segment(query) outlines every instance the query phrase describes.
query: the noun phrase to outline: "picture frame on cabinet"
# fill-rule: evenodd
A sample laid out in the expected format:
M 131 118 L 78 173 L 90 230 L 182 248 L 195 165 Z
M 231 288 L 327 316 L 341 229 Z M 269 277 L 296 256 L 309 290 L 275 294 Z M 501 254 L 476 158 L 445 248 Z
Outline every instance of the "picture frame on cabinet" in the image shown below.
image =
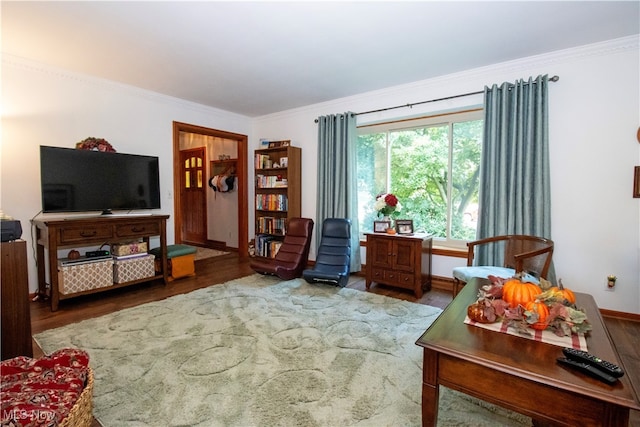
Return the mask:
M 280 167 L 284 168 L 288 167 L 288 157 L 281 157 L 280 160 Z
M 386 221 L 382 220 L 384 221 L 374 221 L 373 231 L 376 233 L 385 233 L 387 229 L 391 227 L 391 223 L 390 221 Z
M 396 230 L 398 234 L 406 235 L 410 235 L 414 233 L 413 225 L 413 221 L 411 220 L 396 220 Z

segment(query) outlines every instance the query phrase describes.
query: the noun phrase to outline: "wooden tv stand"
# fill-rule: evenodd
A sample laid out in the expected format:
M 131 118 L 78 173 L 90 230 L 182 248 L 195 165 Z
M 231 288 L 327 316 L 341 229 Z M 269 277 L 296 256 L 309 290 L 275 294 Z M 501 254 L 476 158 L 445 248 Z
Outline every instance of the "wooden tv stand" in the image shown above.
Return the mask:
M 43 219 L 32 220 L 32 224 L 36 227 L 38 281 L 38 293 L 40 297 L 50 297 L 51 311 L 57 311 L 60 300 L 109 290 L 158 279 L 163 279 L 165 284 L 168 284 L 166 222 L 170 215 L 147 215 L 99 216 L 94 217 Z M 110 286 L 68 294 L 61 294 L 59 289 L 58 266 L 58 250 L 65 248 L 78 248 L 91 246 L 126 242 L 138 239 L 142 239 L 148 243 L 151 236 L 160 236 L 162 273 L 151 277 L 117 284 Z M 46 282 L 47 263 L 50 283 Z M 45 260 L 45 249 L 49 251 Z

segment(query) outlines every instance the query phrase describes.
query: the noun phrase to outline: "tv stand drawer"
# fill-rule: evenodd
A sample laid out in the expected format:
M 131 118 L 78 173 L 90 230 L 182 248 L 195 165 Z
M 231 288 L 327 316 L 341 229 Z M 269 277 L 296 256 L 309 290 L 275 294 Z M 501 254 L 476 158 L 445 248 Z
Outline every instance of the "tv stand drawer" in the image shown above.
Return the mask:
M 61 227 L 59 230 L 59 244 L 61 245 L 78 243 L 96 239 L 101 240 L 107 240 L 113 238 L 113 228 L 108 226 L 89 226 L 75 227 Z
M 149 221 L 147 222 L 142 222 L 127 224 L 117 225 L 115 233 L 117 238 L 124 237 L 130 238 L 137 237 L 143 237 L 151 235 L 156 235 L 160 233 L 160 224 L 156 221 Z

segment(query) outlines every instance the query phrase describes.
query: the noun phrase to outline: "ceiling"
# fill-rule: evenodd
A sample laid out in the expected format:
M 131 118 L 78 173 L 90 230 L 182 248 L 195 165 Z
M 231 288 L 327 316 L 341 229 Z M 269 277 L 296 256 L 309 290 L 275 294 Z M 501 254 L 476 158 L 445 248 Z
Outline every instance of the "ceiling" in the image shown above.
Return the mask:
M 640 33 L 640 1 L 513 1 L 509 2 L 463 1 L 324 1 L 320 2 L 248 1 L 144 1 L 140 2 L 56 1 L 2 1 L 2 52 L 79 73 L 91 75 L 252 117 L 258 116 L 506 61 Z

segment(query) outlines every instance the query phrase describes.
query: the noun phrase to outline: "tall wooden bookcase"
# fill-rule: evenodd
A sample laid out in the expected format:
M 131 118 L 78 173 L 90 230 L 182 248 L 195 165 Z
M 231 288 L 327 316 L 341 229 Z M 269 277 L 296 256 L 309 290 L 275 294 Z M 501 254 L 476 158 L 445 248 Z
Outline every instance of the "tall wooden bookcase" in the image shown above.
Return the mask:
M 274 147 L 255 150 L 254 164 L 256 181 L 255 186 L 255 242 L 256 256 L 271 257 L 275 256 L 286 231 L 289 219 L 301 216 L 301 149 L 290 145 L 289 141 L 277 141 Z

